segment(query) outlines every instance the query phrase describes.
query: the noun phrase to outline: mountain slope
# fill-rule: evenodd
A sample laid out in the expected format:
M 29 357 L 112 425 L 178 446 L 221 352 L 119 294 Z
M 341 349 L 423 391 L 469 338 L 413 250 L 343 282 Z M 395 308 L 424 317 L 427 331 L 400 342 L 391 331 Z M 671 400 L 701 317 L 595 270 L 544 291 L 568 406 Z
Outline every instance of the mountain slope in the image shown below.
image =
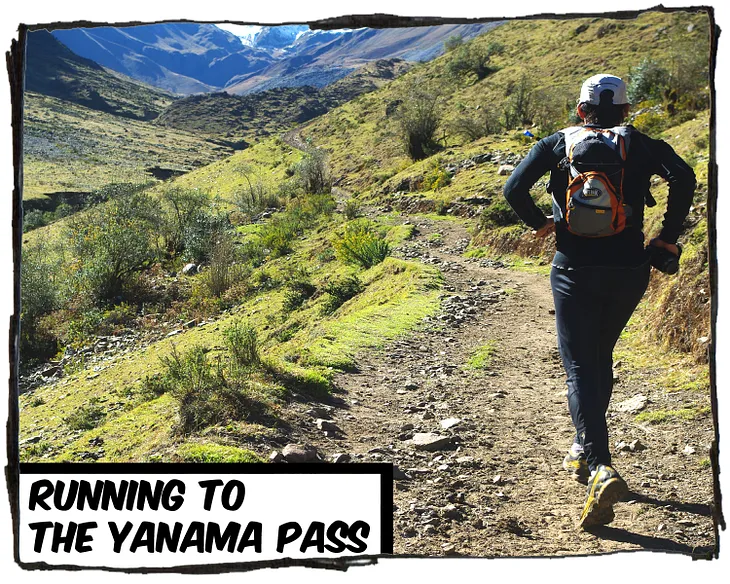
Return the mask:
M 115 28 L 109 27 L 62 29 L 53 31 L 53 35 L 76 53 L 110 68 L 151 84 L 178 93 L 204 92 L 223 87 L 233 75 L 258 71 L 273 61 L 267 52 L 244 46 L 237 37 L 210 24 L 179 23 L 160 24 Z
M 406 62 L 398 59 L 376 61 L 363 66 L 344 78 L 326 87 L 319 89 L 308 86 L 268 90 L 243 96 L 220 93 L 190 96 L 177 101 L 164 111 L 154 123 L 169 127 L 224 137 L 230 140 L 242 140 L 251 141 L 308 121 L 364 93 L 375 90 L 408 70 L 409 66 Z
M 157 116 L 175 98 L 165 92 L 142 84 L 135 80 L 109 71 L 95 62 L 78 56 L 70 50 L 45 30 L 31 31 L 27 35 L 25 87 L 27 91 L 35 92 L 77 103 L 89 108 L 129 118 L 149 120 Z
M 443 42 L 455 34 L 467 40 L 494 27 L 499 23 L 481 24 L 448 25 L 384 29 L 364 28 L 345 32 L 327 40 L 326 31 L 312 35 L 302 35 L 290 48 L 287 57 L 254 74 L 244 75 L 230 81 L 226 88 L 229 93 L 242 94 L 280 87 L 310 85 L 321 87 L 338 80 L 366 62 L 380 59 L 397 58 L 412 61 L 428 61 L 443 52 Z

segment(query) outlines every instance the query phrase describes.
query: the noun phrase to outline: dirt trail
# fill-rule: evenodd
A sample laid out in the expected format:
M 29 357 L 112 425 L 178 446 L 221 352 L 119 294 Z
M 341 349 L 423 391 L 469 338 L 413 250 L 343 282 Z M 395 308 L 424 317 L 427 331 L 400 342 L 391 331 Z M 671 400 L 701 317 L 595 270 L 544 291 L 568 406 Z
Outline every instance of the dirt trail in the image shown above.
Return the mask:
M 718 538 L 712 515 L 713 480 L 711 467 L 698 464 L 706 456 L 713 438 L 711 417 L 651 426 L 634 422 L 636 411 L 622 411 L 616 406 L 641 393 L 652 409 L 693 407 L 706 396 L 680 391 L 669 394 L 652 383 L 649 371 L 638 376 L 646 381 L 626 383 L 617 378 L 608 417 L 611 446 L 624 443 L 613 462 L 630 485 L 629 497 L 615 507 L 616 519 L 608 526 L 586 532 L 576 528 L 586 488 L 572 479 L 560 464 L 574 433 L 568 411 L 564 374 L 557 349 L 552 295 L 547 275 L 512 270 L 492 261 L 463 257 L 470 236 L 462 222 L 403 215 L 403 220 L 416 225 L 416 236 L 394 254 L 438 266 L 445 280 L 442 311 L 417 331 L 381 350 L 364 354 L 358 360 L 359 372 L 339 375 L 335 383 L 342 393 L 317 408 L 300 404 L 292 411 L 292 437 L 315 446 L 329 462 L 345 455 L 355 462 L 385 462 L 395 464 L 394 503 L 394 553 L 401 555 L 521 556 L 580 555 L 642 549 L 668 551 L 709 558 Z M 492 346 L 494 351 L 485 370 L 473 370 L 466 366 L 476 349 Z M 416 434 L 434 433 L 446 443 L 432 450 L 420 450 L 413 441 Z M 297 128 L 283 136 L 286 142 L 300 150 L 304 144 Z M 324 436 L 315 419 L 331 419 L 338 431 Z M 350 194 L 336 187 L 333 192 L 340 202 Z M 634 449 L 627 447 L 636 439 L 640 445 Z
M 343 391 L 329 406 L 300 408 L 297 435 L 330 459 L 343 452 L 358 462 L 374 461 L 391 462 L 397 466 L 394 494 L 395 554 L 492 556 L 589 554 L 645 548 L 703 555 L 711 549 L 716 539 L 711 515 L 712 471 L 697 464 L 712 439 L 710 421 L 648 427 L 634 423 L 635 413 L 610 411 L 611 442 L 639 440 L 643 450 L 619 452 L 615 462 L 632 489 L 629 499 L 616 507 L 617 518 L 611 525 L 587 534 L 575 528 L 586 490 L 562 471 L 561 460 L 572 438 L 563 373 L 557 350 L 548 277 L 494 266 L 494 262 L 464 258 L 462 254 L 470 236 L 457 222 L 404 217 L 416 225 L 419 234 L 395 254 L 439 266 L 445 278 L 444 309 L 425 328 L 359 359 L 360 372 L 338 376 L 337 385 Z M 646 381 L 640 388 L 618 382 L 614 392 L 613 406 L 640 392 L 656 407 L 683 399 L 675 394 L 670 397 Z M 415 433 L 431 432 L 449 438 L 446 444 L 433 451 L 418 450 L 412 440 Z M 470 370 L 465 366 L 476 348 L 490 343 L 495 351 L 486 370 Z M 340 430 L 329 438 L 314 424 L 316 418 L 330 418 Z M 683 451 L 685 445 L 694 445 L 697 457 Z

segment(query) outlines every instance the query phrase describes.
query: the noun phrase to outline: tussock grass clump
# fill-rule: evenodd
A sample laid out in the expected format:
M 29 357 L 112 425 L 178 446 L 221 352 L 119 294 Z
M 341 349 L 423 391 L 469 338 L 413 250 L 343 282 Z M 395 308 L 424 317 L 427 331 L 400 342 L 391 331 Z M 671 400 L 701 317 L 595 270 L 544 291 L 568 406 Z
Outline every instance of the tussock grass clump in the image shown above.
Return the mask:
M 363 268 L 367 269 L 382 262 L 390 253 L 390 246 L 385 239 L 378 234 L 371 223 L 365 220 L 357 220 L 346 225 L 344 233 L 332 243 L 338 258 L 345 263 L 357 265 Z
M 236 385 L 231 385 L 224 374 L 223 365 L 220 359 L 212 363 L 208 358 L 208 350 L 201 346 L 195 346 L 181 354 L 174 345 L 171 353 L 161 358 L 165 370 L 162 380 L 177 403 L 179 416 L 178 429 L 182 434 L 188 434 L 214 424 L 241 419 L 250 412 L 250 403 L 244 391 Z
M 365 288 L 361 281 L 355 275 L 351 275 L 328 282 L 324 288 L 325 296 L 322 307 L 323 314 L 331 314 L 346 302 L 357 295 L 362 292 Z
M 310 280 L 309 274 L 306 269 L 300 268 L 293 273 L 288 279 L 285 286 L 284 298 L 282 308 L 285 313 L 291 312 L 299 308 L 302 304 L 316 293 L 317 288 Z
M 64 421 L 71 430 L 89 430 L 94 428 L 101 424 L 106 417 L 106 411 L 97 398 L 91 398 L 87 404 L 78 408 L 64 418 Z
M 224 337 L 226 344 L 231 356 L 232 363 L 237 370 L 250 369 L 259 365 L 261 361 L 259 350 L 257 333 L 255 328 L 247 322 L 242 320 L 237 320 L 223 331 Z

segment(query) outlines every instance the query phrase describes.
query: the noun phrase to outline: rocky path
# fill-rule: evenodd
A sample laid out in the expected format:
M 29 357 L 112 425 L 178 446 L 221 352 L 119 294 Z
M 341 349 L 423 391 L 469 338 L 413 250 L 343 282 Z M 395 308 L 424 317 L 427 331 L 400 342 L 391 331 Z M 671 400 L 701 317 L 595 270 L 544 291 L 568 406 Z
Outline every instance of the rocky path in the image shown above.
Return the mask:
M 361 356 L 359 373 L 341 375 L 336 381 L 342 392 L 330 403 L 314 407 L 302 405 L 296 415 L 297 440 L 313 446 L 329 461 L 386 462 L 396 465 L 394 492 L 395 553 L 419 555 L 524 556 L 591 554 L 633 549 L 654 549 L 705 556 L 715 543 L 712 515 L 712 472 L 700 463 L 713 437 L 710 419 L 649 427 L 633 422 L 638 407 L 676 408 L 678 400 L 696 400 L 696 396 L 668 395 L 647 381 L 641 386 L 617 383 L 609 422 L 614 442 L 622 442 L 615 463 L 632 488 L 629 499 L 616 506 L 617 518 L 610 526 L 588 533 L 575 529 L 586 491 L 561 469 L 561 460 L 572 438 L 563 373 L 557 352 L 549 282 L 545 275 L 510 270 L 488 261 L 462 257 L 469 236 L 464 227 L 456 222 L 403 217 L 417 225 L 418 235 L 396 254 L 439 266 L 446 280 L 442 311 L 420 330 L 380 351 Z M 490 346 L 493 354 L 484 369 L 470 369 L 466 364 L 479 347 Z M 639 392 L 647 398 L 637 405 L 627 400 Z

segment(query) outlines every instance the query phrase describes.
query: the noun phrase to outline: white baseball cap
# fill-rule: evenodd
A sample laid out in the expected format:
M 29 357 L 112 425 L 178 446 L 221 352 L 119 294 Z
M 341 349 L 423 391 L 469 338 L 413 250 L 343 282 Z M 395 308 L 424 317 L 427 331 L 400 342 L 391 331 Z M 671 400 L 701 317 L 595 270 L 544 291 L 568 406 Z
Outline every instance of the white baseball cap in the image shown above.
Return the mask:
M 613 91 L 613 96 L 612 103 L 615 105 L 621 105 L 629 103 L 627 95 L 625 82 L 621 78 L 608 74 L 598 74 L 589 78 L 583 83 L 578 103 L 588 103 L 594 105 L 599 105 L 601 93 L 606 90 Z

